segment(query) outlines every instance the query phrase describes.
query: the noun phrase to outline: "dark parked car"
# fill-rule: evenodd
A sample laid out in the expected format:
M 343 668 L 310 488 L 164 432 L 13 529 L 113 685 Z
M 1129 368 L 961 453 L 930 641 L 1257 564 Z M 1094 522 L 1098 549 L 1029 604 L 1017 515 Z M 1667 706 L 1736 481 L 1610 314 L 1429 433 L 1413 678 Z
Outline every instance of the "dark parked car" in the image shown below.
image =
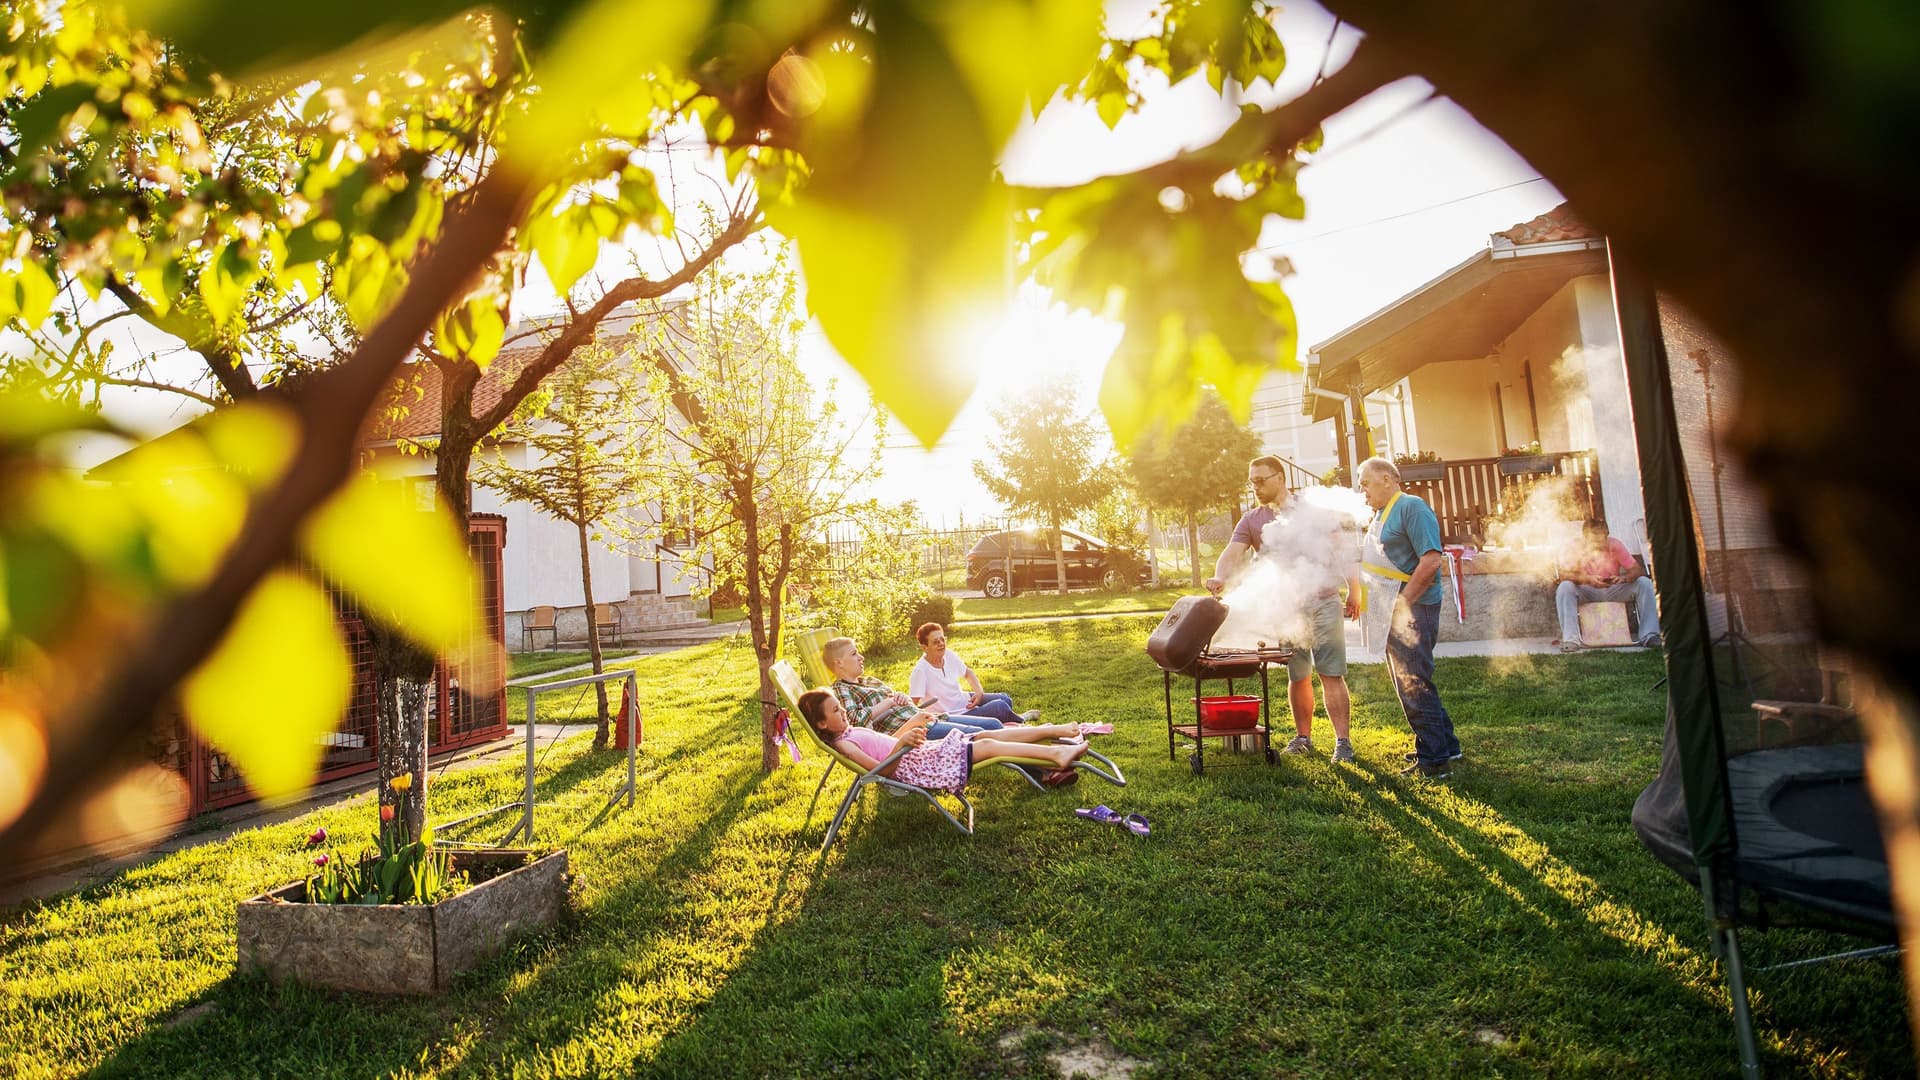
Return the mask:
M 969 588 L 981 589 L 987 597 L 1000 598 L 1022 590 L 1056 588 L 1056 564 L 1050 529 L 1035 529 L 991 533 L 981 538 L 967 555 L 967 581 Z M 1068 587 L 1118 587 L 1120 571 L 1109 565 L 1111 548 L 1106 543 L 1065 528 L 1060 532 Z M 1150 579 L 1150 570 L 1142 564 L 1135 577 L 1141 584 Z

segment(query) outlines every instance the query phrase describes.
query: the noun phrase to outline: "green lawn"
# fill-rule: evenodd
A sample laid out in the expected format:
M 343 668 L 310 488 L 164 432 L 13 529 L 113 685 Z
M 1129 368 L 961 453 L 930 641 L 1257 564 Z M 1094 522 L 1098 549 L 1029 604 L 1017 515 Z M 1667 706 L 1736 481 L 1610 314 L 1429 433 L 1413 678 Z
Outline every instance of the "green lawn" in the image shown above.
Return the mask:
M 587 651 L 554 651 L 549 652 L 510 653 L 509 680 L 587 663 L 590 659 Z M 603 660 L 608 661 L 632 656 L 632 650 L 620 649 L 604 649 Z
M 1052 592 L 1027 592 L 999 600 L 980 597 L 958 598 L 955 604 L 955 623 L 985 619 L 1030 618 L 1076 614 L 1111 613 L 1148 613 L 1163 614 L 1177 598 L 1195 590 L 1182 587 L 1117 593 L 1100 590 L 1071 592 L 1064 598 Z
M 1732 1076 L 1737 1072 L 1725 992 L 1707 952 L 1697 896 L 1638 846 L 1627 811 L 1659 759 L 1658 659 L 1648 654 L 1440 661 L 1439 677 L 1469 756 L 1450 785 L 1409 785 L 1393 776 L 1409 740 L 1378 667 L 1355 669 L 1357 768 L 1333 767 L 1321 757 L 1194 775 L 1167 757 L 1159 674 L 1140 652 L 1154 617 L 982 626 L 965 634 L 966 656 L 988 682 L 1057 719 L 1112 719 L 1120 732 L 1101 740 L 1133 779 L 1123 791 L 1092 781 L 1043 795 L 992 769 L 974 782 L 979 834 L 962 838 L 915 801 L 869 796 L 823 866 L 814 856 L 845 774 L 810 807 L 821 761 L 759 774 L 750 661 L 737 640 L 638 661 L 649 721 L 637 807 L 596 818 L 625 761 L 566 739 L 541 760 L 541 834 L 571 848 L 579 908 L 570 925 L 522 943 L 436 1000 L 380 999 L 280 988 L 234 972 L 233 903 L 302 872 L 301 839 L 317 824 L 346 835 L 371 828 L 366 798 L 151 862 L 92 889 L 7 915 L 0 935 L 0 1075 L 209 1076 L 1052 1076 L 1054 1052 L 1129 1057 L 1149 1076 Z M 1899 971 L 1886 963 L 1755 976 L 1764 1061 L 1771 1075 L 1892 1076 L 1913 1072 Z M 442 818 L 512 799 L 517 775 L 509 766 L 436 779 L 433 807 Z M 1802 956 L 1839 939 L 1798 931 L 1748 941 L 1750 965 Z M 1071 808 L 1101 803 L 1152 818 L 1150 838 L 1075 818 Z M 912 653 L 875 656 L 876 674 L 903 681 Z

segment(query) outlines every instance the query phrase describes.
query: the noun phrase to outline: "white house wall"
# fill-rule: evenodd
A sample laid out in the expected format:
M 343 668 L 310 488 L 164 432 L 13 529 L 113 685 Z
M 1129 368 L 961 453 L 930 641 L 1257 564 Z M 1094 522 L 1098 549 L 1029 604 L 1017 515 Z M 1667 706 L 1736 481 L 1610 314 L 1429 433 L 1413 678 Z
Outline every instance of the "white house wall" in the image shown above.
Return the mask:
M 1496 456 L 1500 452 L 1491 390 L 1499 376 L 1499 368 L 1490 360 L 1480 359 L 1428 365 L 1410 374 L 1408 395 L 1413 404 L 1419 449 L 1435 451 L 1442 459 L 1470 459 Z
M 474 512 L 502 515 L 507 521 L 507 541 L 502 558 L 503 607 L 508 611 L 523 611 L 538 604 L 572 608 L 583 604 L 578 535 L 575 527 L 524 503 L 504 501 L 499 494 L 476 483 L 470 496 Z M 619 540 L 605 533 L 600 541 L 588 541 L 596 603 L 624 602 L 631 592 L 652 592 L 657 572 L 660 593 L 666 597 L 688 596 L 695 575 L 684 573 L 674 559 L 657 569 L 652 560 L 629 555 Z M 434 458 L 429 454 L 405 454 L 387 448 L 376 452 L 374 467 L 381 475 L 414 483 L 427 500 L 433 481 Z M 507 461 L 519 467 L 528 464 L 526 447 L 511 444 L 503 449 Z
M 1642 551 L 1637 524 L 1645 518 L 1641 473 L 1623 357 L 1619 343 L 1618 322 L 1608 278 L 1597 275 L 1574 280 L 1589 397 L 1596 405 L 1591 412 L 1606 517 L 1611 530 L 1636 552 Z
M 1510 446 L 1520 446 L 1537 438 L 1546 451 L 1587 450 L 1592 429 L 1583 364 L 1563 360 L 1569 346 L 1580 343 L 1580 325 L 1573 281 L 1566 284 L 1524 320 L 1499 346 L 1496 355 Z M 1534 392 L 1531 411 L 1527 391 L 1529 371 Z M 1537 416 L 1537 433 L 1531 421 Z

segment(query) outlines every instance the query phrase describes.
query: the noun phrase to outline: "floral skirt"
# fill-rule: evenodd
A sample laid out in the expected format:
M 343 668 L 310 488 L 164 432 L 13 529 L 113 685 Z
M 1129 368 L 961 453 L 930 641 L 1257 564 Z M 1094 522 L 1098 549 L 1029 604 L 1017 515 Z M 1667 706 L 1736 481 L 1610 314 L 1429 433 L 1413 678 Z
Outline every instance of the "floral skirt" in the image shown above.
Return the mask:
M 926 743 L 903 756 L 897 764 L 893 774 L 895 779 L 927 788 L 959 793 L 965 786 L 970 775 L 971 766 L 970 733 L 951 732 L 938 741 Z

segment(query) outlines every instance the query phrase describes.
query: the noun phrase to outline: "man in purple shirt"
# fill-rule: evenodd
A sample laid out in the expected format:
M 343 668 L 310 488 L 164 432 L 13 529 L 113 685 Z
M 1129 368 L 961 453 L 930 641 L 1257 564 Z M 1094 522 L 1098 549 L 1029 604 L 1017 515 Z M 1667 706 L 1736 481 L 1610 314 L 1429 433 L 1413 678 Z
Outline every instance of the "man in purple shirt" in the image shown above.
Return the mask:
M 1336 557 L 1344 546 L 1337 521 L 1327 521 L 1331 537 L 1313 536 L 1313 550 L 1330 554 L 1322 585 L 1315 586 L 1312 595 L 1299 598 L 1312 631 L 1309 640 L 1296 643 L 1289 665 L 1289 701 L 1297 733 L 1281 752 L 1287 754 L 1312 753 L 1311 733 L 1315 698 L 1311 675 L 1318 672 L 1335 741 L 1330 758 L 1334 763 L 1353 762 L 1354 755 L 1349 736 L 1350 696 L 1344 677 L 1346 669 L 1345 632 L 1341 618 L 1357 619 L 1361 594 L 1357 566 L 1352 560 Z M 1263 529 L 1279 518 L 1313 510 L 1296 503 L 1285 484 L 1282 463 L 1274 456 L 1262 456 L 1249 462 L 1248 481 L 1259 503 L 1241 518 L 1206 587 L 1216 595 L 1264 545 Z M 1348 594 L 1343 605 L 1337 585 L 1345 577 Z M 1315 523 L 1302 521 L 1298 527 L 1318 532 Z

